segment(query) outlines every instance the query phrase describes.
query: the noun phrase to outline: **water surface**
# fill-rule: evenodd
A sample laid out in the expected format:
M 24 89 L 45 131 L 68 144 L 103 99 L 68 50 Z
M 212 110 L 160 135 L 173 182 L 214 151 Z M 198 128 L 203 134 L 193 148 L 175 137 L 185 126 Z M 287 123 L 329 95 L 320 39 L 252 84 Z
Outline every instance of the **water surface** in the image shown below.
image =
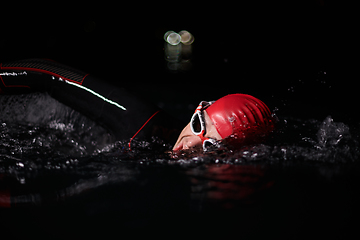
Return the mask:
M 3 218 L 1 222 L 8 232 L 17 238 L 28 236 L 48 237 L 61 239 L 110 237 L 121 231 L 142 228 L 154 232 L 178 231 L 182 233 L 191 232 L 202 236 L 220 233 L 225 236 L 236 233 L 255 238 L 271 235 L 303 237 L 310 233 L 329 237 L 345 235 L 353 230 L 352 216 L 360 212 L 357 204 L 359 161 L 358 126 L 340 122 L 330 116 L 323 119 L 304 119 L 288 116 L 277 116 L 279 120 L 277 129 L 268 141 L 261 144 L 246 146 L 237 150 L 218 149 L 205 153 L 194 151 L 172 154 L 166 153 L 172 147 L 154 138 L 152 142 L 134 141 L 136 147 L 131 151 L 126 151 L 127 142 L 113 142 L 106 130 L 80 114 L 56 101 L 46 94 L 35 93 L 29 95 L 0 96 L 0 205 Z

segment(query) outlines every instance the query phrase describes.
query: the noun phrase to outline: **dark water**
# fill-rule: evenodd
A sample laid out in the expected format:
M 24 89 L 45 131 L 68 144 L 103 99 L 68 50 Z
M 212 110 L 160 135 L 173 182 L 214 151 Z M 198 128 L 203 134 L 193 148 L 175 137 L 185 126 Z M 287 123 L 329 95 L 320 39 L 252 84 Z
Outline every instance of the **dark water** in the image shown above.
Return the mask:
M 312 236 L 343 238 L 353 233 L 357 225 L 354 219 L 359 212 L 358 174 L 360 169 L 359 158 L 359 125 L 340 122 L 330 116 L 320 120 L 299 118 L 279 115 L 278 129 L 266 143 L 244 147 L 235 151 L 215 150 L 206 154 L 193 151 L 180 154 L 165 153 L 172 147 L 156 139 L 151 142 L 136 142 L 136 146 L 132 152 L 125 151 L 127 142 L 113 142 L 105 130 L 80 114 L 54 100 L 46 94 L 37 93 L 20 96 L 0 96 L 0 222 L 3 229 L 14 238 L 32 237 L 58 239 L 98 238 L 107 239 L 128 232 L 134 235 L 150 236 L 178 236 L 183 234 L 191 237 L 229 236 L 242 236 L 248 238 L 272 237 L 294 239 Z

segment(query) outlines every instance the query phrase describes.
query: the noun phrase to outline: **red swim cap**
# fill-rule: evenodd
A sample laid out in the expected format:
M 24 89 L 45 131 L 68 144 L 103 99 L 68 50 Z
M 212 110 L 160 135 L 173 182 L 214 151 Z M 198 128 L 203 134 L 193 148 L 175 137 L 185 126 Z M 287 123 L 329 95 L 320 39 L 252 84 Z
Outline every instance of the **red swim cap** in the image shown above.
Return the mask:
M 262 137 L 269 134 L 274 128 L 274 122 L 269 109 L 262 101 L 252 96 L 244 94 L 231 94 L 221 98 L 208 107 L 206 111 L 213 122 L 220 136 L 224 139 L 230 136 L 242 142 L 247 138 L 247 140 L 252 140 L 260 136 Z

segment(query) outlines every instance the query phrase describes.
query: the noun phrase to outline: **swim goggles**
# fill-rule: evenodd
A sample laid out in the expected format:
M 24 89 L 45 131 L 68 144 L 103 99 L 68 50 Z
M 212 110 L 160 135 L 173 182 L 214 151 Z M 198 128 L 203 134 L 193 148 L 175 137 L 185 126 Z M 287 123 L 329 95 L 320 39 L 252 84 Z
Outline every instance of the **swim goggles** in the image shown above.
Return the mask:
M 196 109 L 191 119 L 190 124 L 191 130 L 194 134 L 200 138 L 202 142 L 203 150 L 206 151 L 211 146 L 216 144 L 216 140 L 214 139 L 205 137 L 206 129 L 205 119 L 203 114 L 203 110 L 204 110 L 208 107 L 214 102 L 201 101 L 197 108 Z

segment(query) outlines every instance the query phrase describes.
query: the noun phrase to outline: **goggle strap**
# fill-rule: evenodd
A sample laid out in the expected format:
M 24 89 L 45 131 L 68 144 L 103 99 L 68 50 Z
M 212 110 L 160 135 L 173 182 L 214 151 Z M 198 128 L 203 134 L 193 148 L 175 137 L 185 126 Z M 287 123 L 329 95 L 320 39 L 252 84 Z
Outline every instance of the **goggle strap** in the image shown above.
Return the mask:
M 195 111 L 196 112 L 198 112 L 205 109 L 215 102 L 216 101 L 201 101 Z
M 202 119 L 201 111 L 206 109 L 208 107 L 216 101 L 201 101 L 195 111 L 191 119 L 191 124 L 190 124 L 192 132 L 197 135 L 201 139 L 204 152 L 205 151 L 207 150 L 206 145 L 207 143 L 211 143 L 213 145 L 216 141 L 216 140 L 209 138 L 204 137 L 205 129 L 205 124 L 204 119 Z M 195 130 L 192 123 L 194 120 L 195 116 L 199 119 L 201 127 L 201 131 L 199 133 L 195 132 Z

